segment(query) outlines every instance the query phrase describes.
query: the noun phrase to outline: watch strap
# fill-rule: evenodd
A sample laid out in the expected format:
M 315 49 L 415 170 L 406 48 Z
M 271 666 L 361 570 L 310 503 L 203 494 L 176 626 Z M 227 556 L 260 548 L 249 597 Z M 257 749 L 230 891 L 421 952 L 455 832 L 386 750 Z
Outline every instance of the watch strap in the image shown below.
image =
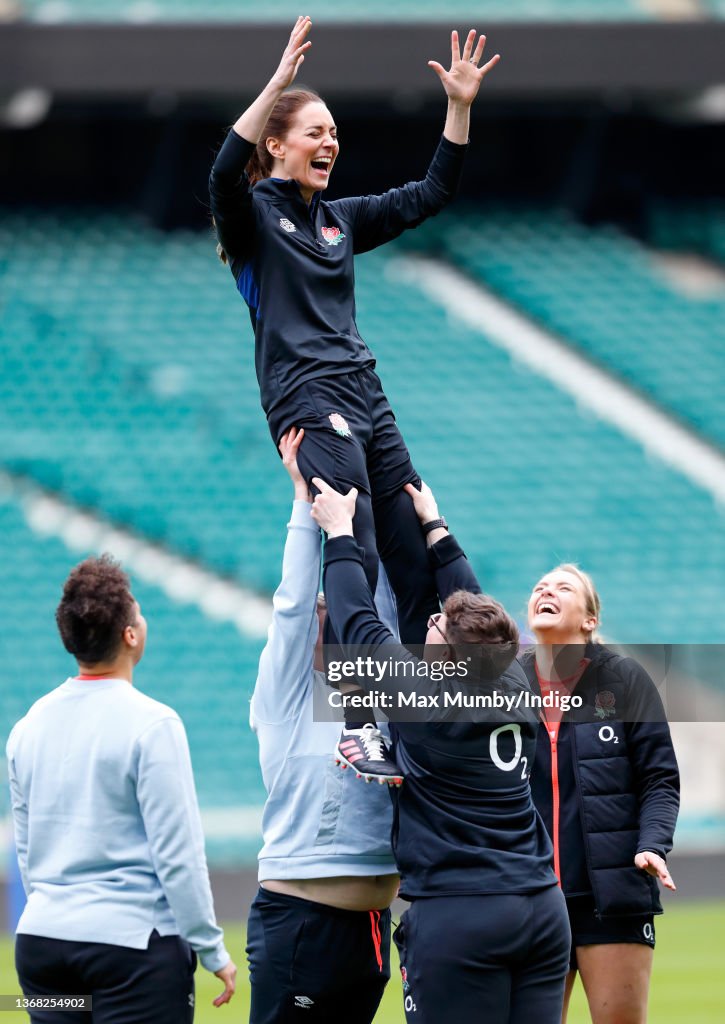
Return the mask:
M 438 528 L 448 529 L 448 525 L 444 517 L 440 517 L 423 524 L 422 527 L 423 533 L 426 535 Z

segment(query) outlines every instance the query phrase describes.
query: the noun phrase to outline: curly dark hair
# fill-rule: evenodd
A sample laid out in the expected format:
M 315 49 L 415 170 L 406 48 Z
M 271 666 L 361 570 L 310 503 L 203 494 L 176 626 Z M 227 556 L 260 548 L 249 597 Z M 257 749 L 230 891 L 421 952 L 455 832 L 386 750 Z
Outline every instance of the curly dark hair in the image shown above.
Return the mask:
M 135 625 L 137 617 L 127 575 L 110 555 L 105 554 L 100 557 L 91 557 L 78 564 L 70 573 L 64 585 L 62 597 L 56 611 L 56 621 L 64 647 L 81 663 L 91 665 L 113 659 L 119 650 L 124 630 L 130 625 Z
M 490 680 L 499 677 L 514 660 L 518 651 L 519 631 L 516 623 L 499 602 L 487 595 L 456 591 L 448 597 L 443 607 L 446 618 L 446 638 L 452 647 L 476 648 L 476 673 L 480 678 Z

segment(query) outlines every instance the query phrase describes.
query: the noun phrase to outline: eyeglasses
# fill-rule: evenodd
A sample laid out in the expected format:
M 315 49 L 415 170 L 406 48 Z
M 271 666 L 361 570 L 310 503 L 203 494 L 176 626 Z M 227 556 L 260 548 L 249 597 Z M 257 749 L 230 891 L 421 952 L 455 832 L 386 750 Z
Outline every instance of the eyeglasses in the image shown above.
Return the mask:
M 444 642 L 447 643 L 447 637 L 438 624 L 443 612 L 431 614 L 427 622 L 427 629 L 429 630 L 433 627 L 435 627 L 442 637 Z

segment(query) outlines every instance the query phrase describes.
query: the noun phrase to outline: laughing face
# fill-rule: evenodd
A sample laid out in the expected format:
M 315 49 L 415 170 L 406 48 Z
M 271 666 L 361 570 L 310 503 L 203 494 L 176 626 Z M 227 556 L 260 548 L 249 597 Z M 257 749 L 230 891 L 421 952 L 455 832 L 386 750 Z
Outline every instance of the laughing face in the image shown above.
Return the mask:
M 597 625 L 597 619 L 588 611 L 586 590 L 583 583 L 575 574 L 562 570 L 554 570 L 542 578 L 535 586 L 528 603 L 528 615 L 529 625 L 538 642 L 547 644 L 556 643 L 581 643 L 587 641 Z
M 287 134 L 283 139 L 271 138 L 267 139 L 267 148 L 275 160 L 270 176 L 297 180 L 303 197 L 308 204 L 314 193 L 323 190 L 327 187 L 332 169 L 339 151 L 336 126 L 329 110 L 323 102 L 309 102 L 297 112 Z

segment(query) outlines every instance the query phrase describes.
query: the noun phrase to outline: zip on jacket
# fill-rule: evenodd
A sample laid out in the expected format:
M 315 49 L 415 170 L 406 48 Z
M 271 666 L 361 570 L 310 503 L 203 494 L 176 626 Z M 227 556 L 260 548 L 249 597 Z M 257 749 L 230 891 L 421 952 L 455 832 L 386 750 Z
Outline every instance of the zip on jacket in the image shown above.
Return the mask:
M 583 701 L 582 707 L 569 710 L 556 736 L 556 769 L 558 794 L 557 825 L 554 829 L 554 794 L 551 736 L 540 731 L 531 783 L 534 800 L 550 834 L 559 847 L 559 869 L 565 896 L 580 895 L 583 891 L 579 884 L 586 870 L 589 891 L 593 892 L 597 914 L 601 916 L 643 916 L 662 913 L 657 880 L 634 866 L 634 856 L 647 849 L 665 858 L 671 847 L 679 804 L 679 773 L 665 713 L 656 687 L 642 667 L 632 659 L 619 656 L 602 645 L 587 644 L 585 654 L 590 663 L 578 682 L 576 693 Z M 521 663 L 534 692 L 541 692 L 533 650 L 523 654 Z M 567 850 L 584 853 L 584 864 L 567 861 Z M 565 811 L 569 817 L 565 848 L 561 822 Z M 570 787 L 565 797 L 562 787 Z
M 589 664 L 588 660 L 583 659 L 580 668 L 570 676 L 556 681 L 543 679 L 536 667 L 536 676 L 542 695 L 547 696 L 552 693 L 557 699 L 553 708 L 542 708 L 541 719 L 549 739 L 551 763 L 552 807 L 552 831 L 551 835 L 554 851 L 554 870 L 559 882 L 560 887 L 564 887 L 561 859 L 561 793 L 560 786 L 559 737 L 562 715 L 558 698 L 563 694 L 569 696 L 575 688 Z M 570 767 L 570 763 L 566 761 L 563 767 L 566 772 Z

